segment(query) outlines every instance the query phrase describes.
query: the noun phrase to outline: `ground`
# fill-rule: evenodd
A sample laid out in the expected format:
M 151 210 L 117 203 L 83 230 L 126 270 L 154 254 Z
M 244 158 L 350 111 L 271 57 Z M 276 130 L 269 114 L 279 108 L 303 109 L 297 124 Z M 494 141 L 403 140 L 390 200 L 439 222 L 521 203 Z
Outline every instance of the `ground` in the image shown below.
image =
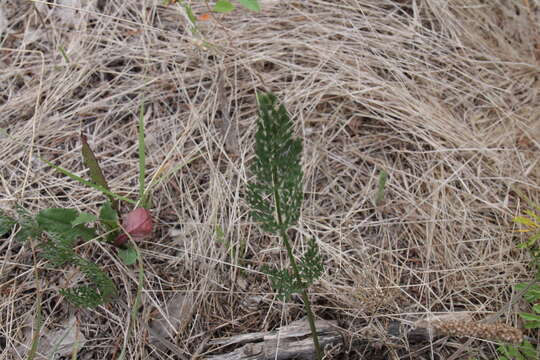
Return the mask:
M 153 237 L 140 242 L 145 277 L 139 311 L 131 318 L 137 290 L 138 267 L 122 265 L 112 246 L 95 240 L 78 248 L 79 253 L 101 265 L 117 284 L 121 295 L 113 303 L 94 309 L 74 309 L 57 291 L 82 281 L 76 268 L 53 269 L 34 255 L 34 242 L 15 242 L 13 234 L 0 240 L 0 351 L 4 359 L 26 358 L 38 314 L 42 314 L 42 337 L 64 328 L 71 318 L 81 341 L 77 359 L 114 359 L 122 354 L 131 359 L 184 359 L 230 351 L 209 344 L 215 338 L 275 329 L 305 316 L 300 299 L 280 303 L 260 269 L 263 264 L 287 262 L 277 240 L 262 231 L 250 219 L 245 196 L 257 117 L 256 92 L 271 91 L 284 103 L 296 123 L 295 134 L 303 139 L 304 207 L 294 234 L 297 254 L 305 250 L 308 238 L 316 238 L 325 262 L 325 274 L 309 290 L 318 318 L 337 321 L 345 343 L 328 357 L 356 359 L 497 359 L 495 342 L 459 337 L 431 337 L 417 343 L 391 340 L 388 330 L 397 323 L 406 327 L 431 316 L 466 315 L 473 321 L 523 326 L 516 313 L 527 310 L 511 286 L 532 276 L 527 253 L 515 247 L 523 238 L 511 220 L 527 207 L 512 190 L 514 186 L 538 203 L 540 197 L 538 155 L 540 148 L 540 5 L 535 0 L 447 1 L 410 0 L 262 1 L 262 12 L 255 13 L 238 6 L 234 13 L 207 15 L 209 8 L 203 1 L 186 1 L 200 19 L 194 29 L 181 2 L 166 4 L 161 0 L 59 0 L 55 1 L 5 0 L 0 3 L 0 87 L 1 209 L 12 214 L 18 204 L 34 214 L 46 207 L 71 207 L 94 214 L 104 195 L 58 173 L 40 159 L 46 159 L 85 178 L 89 175 L 81 160 L 80 133 L 86 135 L 103 168 L 112 190 L 135 200 L 138 186 L 137 124 L 140 105 L 144 104 L 147 179 L 177 169 L 154 188 L 151 211 L 157 225 Z M 155 340 L 148 328 L 161 323 L 162 337 L 177 347 L 176 353 Z M 381 172 L 389 174 L 382 202 L 374 203 Z M 175 306 L 180 320 L 171 318 Z

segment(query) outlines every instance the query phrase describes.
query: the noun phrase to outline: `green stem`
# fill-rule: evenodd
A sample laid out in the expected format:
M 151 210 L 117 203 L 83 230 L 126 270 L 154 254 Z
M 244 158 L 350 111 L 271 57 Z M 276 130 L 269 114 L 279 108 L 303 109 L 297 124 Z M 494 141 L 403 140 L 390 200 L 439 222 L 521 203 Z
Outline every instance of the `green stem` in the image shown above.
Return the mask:
M 302 298 L 304 303 L 313 340 L 317 359 L 322 360 L 323 354 L 319 341 L 316 327 L 315 322 L 315 318 L 311 306 L 307 291 L 305 288 L 300 294 Z M 293 255 L 292 247 L 291 247 L 287 233 L 282 229 L 280 233 L 288 254 L 294 274 L 298 282 L 303 282 L 295 259 Z
M 277 186 L 274 186 L 274 199 L 276 210 L 277 219 L 280 226 L 280 235 L 285 246 L 289 257 L 295 278 L 298 283 L 302 283 L 302 278 L 293 254 L 293 250 L 287 233 L 283 226 L 283 221 L 281 211 L 281 200 Z M 323 354 L 319 341 L 315 324 L 315 318 L 311 306 L 307 291 L 305 288 L 301 293 L 301 294 L 305 307 L 311 332 L 315 349 L 316 357 L 318 360 L 322 360 Z M 275 185 L 278 178 L 275 168 L 272 170 L 273 184 Z

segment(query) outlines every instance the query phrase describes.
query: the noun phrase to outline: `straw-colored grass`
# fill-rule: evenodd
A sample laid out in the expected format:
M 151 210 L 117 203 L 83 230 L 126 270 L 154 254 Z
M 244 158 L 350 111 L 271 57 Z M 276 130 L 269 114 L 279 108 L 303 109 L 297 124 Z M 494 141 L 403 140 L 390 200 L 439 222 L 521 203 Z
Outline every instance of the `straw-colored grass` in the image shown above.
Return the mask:
M 105 197 L 60 175 L 39 160 L 39 155 L 82 176 L 88 176 L 81 162 L 79 132 L 86 134 L 101 162 L 112 190 L 133 198 L 137 197 L 137 112 L 142 101 L 146 102 L 146 134 L 148 179 L 160 168 L 187 164 L 154 191 L 152 212 L 159 225 L 154 237 L 141 244 L 146 276 L 139 319 L 130 334 L 126 333 L 137 286 L 136 269 L 122 266 L 111 247 L 94 242 L 79 249 L 86 257 L 100 263 L 116 281 L 122 295 L 112 306 L 75 312 L 81 332 L 87 340 L 79 354 L 79 359 L 113 359 L 128 336 L 126 351 L 130 359 L 188 358 L 213 350 L 205 345 L 210 338 L 271 329 L 304 316 L 300 301 L 284 305 L 277 301 L 265 276 L 258 271 L 263 263 L 286 261 L 275 242 L 250 221 L 244 197 L 256 117 L 255 91 L 272 90 L 285 104 L 297 123 L 298 135 L 304 138 L 305 203 L 296 238 L 299 253 L 309 237 L 316 237 L 325 260 L 326 273 L 311 289 L 315 312 L 324 319 L 338 319 L 348 344 L 360 339 L 369 327 L 373 346 L 343 348 L 354 359 L 413 354 L 415 359 L 454 358 L 496 359 L 493 343 L 473 340 L 463 352 L 460 337 L 420 344 L 390 344 L 385 329 L 394 320 L 407 324 L 438 313 L 467 312 L 475 318 L 519 326 L 511 285 L 530 276 L 527 254 L 514 248 L 523 237 L 513 231 L 512 219 L 523 205 L 509 188 L 516 185 L 538 203 L 540 196 L 540 33 L 540 6 L 536 0 L 446 1 L 425 0 L 264 1 L 261 14 L 240 10 L 200 23 L 200 35 L 190 33 L 180 5 L 161 6 L 161 0 L 94 1 L 90 0 L 53 1 L 3 0 L 0 5 L 6 26 L 0 36 L 0 125 L 5 131 L 0 138 L 1 209 L 12 211 L 17 203 L 34 212 L 47 207 L 70 207 L 92 212 Z M 33 261 L 32 248 L 9 239 L 0 240 L 0 358 L 24 357 L 40 294 L 45 333 L 63 321 L 75 310 L 58 295 L 58 289 L 78 281 L 75 269 L 50 270 L 42 260 Z M 166 302 L 180 293 L 190 297 L 182 324 L 165 337 L 182 351 L 179 355 L 151 341 L 147 325 L 167 312 Z M 389 173 L 383 206 L 373 206 L 380 171 Z M 203 2 L 191 1 L 196 15 L 208 11 Z M 220 228 L 226 241 L 218 242 Z

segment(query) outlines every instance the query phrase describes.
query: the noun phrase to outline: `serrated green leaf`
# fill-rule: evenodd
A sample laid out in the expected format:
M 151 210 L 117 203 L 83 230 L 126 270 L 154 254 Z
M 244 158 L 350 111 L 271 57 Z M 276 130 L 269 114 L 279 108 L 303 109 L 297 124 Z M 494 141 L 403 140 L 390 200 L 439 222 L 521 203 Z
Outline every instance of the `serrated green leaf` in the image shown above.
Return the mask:
M 71 303 L 76 307 L 95 308 L 105 303 L 102 296 L 94 289 L 88 286 L 81 286 L 74 288 L 66 289 L 62 289 L 58 292 L 67 299 Z
M 82 212 L 78 214 L 78 215 L 71 223 L 72 227 L 76 227 L 78 225 L 90 223 L 94 222 L 98 219 L 95 215 L 88 213 Z
M 515 287 L 517 291 L 521 291 L 525 289 L 527 289 L 524 295 L 523 296 L 526 301 L 530 303 L 533 303 L 540 299 L 540 286 L 539 284 L 535 284 L 531 285 L 528 283 L 520 283 L 515 286 Z
M 129 247 L 125 249 L 121 249 L 118 251 L 118 255 L 122 261 L 125 265 L 132 265 L 136 263 L 139 257 L 137 252 L 132 246 Z
M 230 2 L 226 0 L 218 0 L 214 6 L 213 9 L 214 12 L 224 13 L 229 12 L 234 10 L 235 6 Z
M 82 286 L 69 289 L 64 289 L 60 291 L 63 296 L 76 306 L 93 308 L 111 301 L 117 294 L 116 287 L 112 281 L 103 270 L 102 270 L 95 264 L 79 257 L 76 257 L 73 262 L 77 264 L 82 272 L 83 272 L 94 285 L 93 287 L 87 286 Z
M 533 360 L 537 360 L 538 358 L 538 354 L 537 349 L 528 341 L 526 339 L 523 343 L 518 346 L 519 350 L 524 354 L 527 359 Z
M 519 360 L 517 359 L 523 360 L 525 360 L 524 359 L 520 352 L 516 347 L 512 346 L 508 346 L 504 349 L 506 350 L 506 355 L 514 359 Z
M 261 9 L 260 5 L 258 1 L 259 0 L 239 0 L 239 3 L 245 7 L 246 8 L 253 11 L 259 12 Z

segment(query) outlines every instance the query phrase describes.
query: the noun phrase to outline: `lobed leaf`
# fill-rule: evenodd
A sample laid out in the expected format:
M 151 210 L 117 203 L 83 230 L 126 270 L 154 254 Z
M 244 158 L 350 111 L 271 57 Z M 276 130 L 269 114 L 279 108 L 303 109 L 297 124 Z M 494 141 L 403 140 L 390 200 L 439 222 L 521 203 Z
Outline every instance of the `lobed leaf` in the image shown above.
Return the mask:
M 303 198 L 302 185 L 303 173 L 301 167 L 301 159 L 302 145 L 300 139 L 292 139 L 292 122 L 283 105 L 278 106 L 276 97 L 272 94 L 262 94 L 258 96 L 259 110 L 258 129 L 256 134 L 255 157 L 250 168 L 256 179 L 248 185 L 247 200 L 251 206 L 251 215 L 254 220 L 261 223 L 263 230 L 276 233 L 281 230 L 285 230 L 297 223 L 300 213 Z

